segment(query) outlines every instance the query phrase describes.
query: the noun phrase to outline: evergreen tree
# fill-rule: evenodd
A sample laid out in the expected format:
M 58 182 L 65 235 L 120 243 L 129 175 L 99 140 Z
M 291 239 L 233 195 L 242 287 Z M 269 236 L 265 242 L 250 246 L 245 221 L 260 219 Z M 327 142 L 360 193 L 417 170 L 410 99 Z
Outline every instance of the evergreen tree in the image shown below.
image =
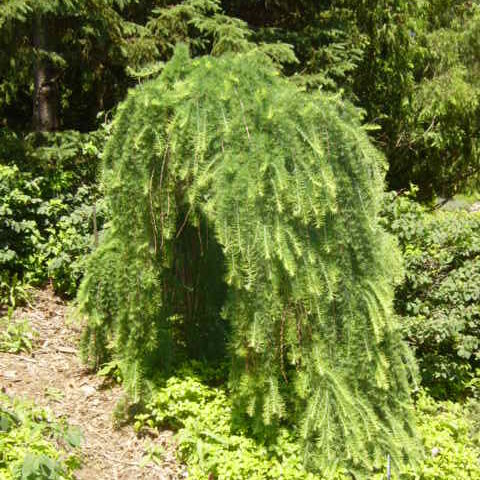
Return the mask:
M 462 0 L 436 1 L 424 2 L 420 15 L 417 39 L 419 53 L 415 66 L 419 80 L 406 107 L 404 130 L 396 145 L 396 151 L 391 151 L 389 175 L 392 187 L 403 187 L 410 181 L 420 186 L 419 197 L 429 199 L 438 195 L 447 198 L 466 191 L 478 189 L 480 176 L 479 140 L 480 136 L 480 85 L 478 73 L 480 65 L 479 47 L 480 37 L 480 2 L 467 2 Z
M 257 432 L 267 432 L 289 417 L 300 427 L 307 464 L 326 473 L 339 462 L 349 467 L 358 478 L 383 465 L 388 453 L 399 466 L 417 456 L 409 390 L 412 359 L 396 328 L 391 306 L 394 286 L 402 276 L 397 244 L 378 225 L 378 211 L 383 193 L 384 161 L 371 144 L 357 110 L 341 99 L 321 93 L 308 94 L 280 76 L 267 56 L 257 49 L 242 54 L 190 59 L 185 46 L 179 49 L 157 80 L 145 83 L 131 93 L 119 109 L 105 155 L 104 182 L 113 217 L 98 250 L 92 256 L 79 296 L 80 308 L 88 318 L 84 343 L 85 356 L 98 366 L 112 357 L 118 362 L 134 402 L 140 400 L 146 380 L 159 371 L 167 372 L 182 356 L 199 354 L 208 341 L 220 342 L 218 327 L 224 322 L 231 331 L 228 346 L 232 359 L 231 384 L 238 409 L 248 416 Z
M 33 113 L 33 125 L 38 130 L 50 130 L 70 128 L 89 130 L 96 125 L 96 116 L 99 111 L 110 109 L 123 98 L 129 80 L 125 71 L 127 65 L 134 69 L 139 64 L 158 58 L 158 53 L 145 27 L 135 21 L 135 12 L 130 12 L 136 2 L 129 0 L 1 0 L 0 5 L 0 124 L 18 130 L 29 130 Z

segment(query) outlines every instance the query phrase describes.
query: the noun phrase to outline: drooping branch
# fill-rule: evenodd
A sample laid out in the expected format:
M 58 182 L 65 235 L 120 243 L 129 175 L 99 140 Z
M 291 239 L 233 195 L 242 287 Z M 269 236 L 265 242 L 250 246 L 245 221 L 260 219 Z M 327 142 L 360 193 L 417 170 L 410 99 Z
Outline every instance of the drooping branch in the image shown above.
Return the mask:
M 176 358 L 224 350 L 226 333 L 232 359 L 231 382 L 236 407 L 258 430 L 275 428 L 287 417 L 296 419 L 309 467 L 323 471 L 337 458 L 358 475 L 368 475 L 377 460 L 389 453 L 398 466 L 417 455 L 409 389 L 409 353 L 395 326 L 392 311 L 394 281 L 402 276 L 399 253 L 393 241 L 376 222 L 383 194 L 383 160 L 371 144 L 354 107 L 322 93 L 305 93 L 280 76 L 266 58 L 259 53 L 190 60 L 181 48 L 159 78 L 134 91 L 120 108 L 105 156 L 105 182 L 112 211 L 112 224 L 91 260 L 79 297 L 84 311 L 90 318 L 85 339 L 89 345 L 104 335 L 103 347 L 123 365 L 127 388 L 144 375 L 168 369 Z M 198 228 L 205 224 L 215 237 L 204 245 Z M 156 243 L 156 225 L 161 225 L 162 245 Z M 160 172 L 160 182 L 154 182 L 154 171 Z

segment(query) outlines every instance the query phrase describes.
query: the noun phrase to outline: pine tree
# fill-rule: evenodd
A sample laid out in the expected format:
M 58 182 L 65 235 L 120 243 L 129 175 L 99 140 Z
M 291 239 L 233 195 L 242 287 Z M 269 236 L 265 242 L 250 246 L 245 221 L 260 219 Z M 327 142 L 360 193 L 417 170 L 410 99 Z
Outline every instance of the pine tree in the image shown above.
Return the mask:
M 326 473 L 338 463 L 348 466 L 358 479 L 384 464 L 387 453 L 399 465 L 413 460 L 417 453 L 410 397 L 411 357 L 396 328 L 392 311 L 393 287 L 401 277 L 401 262 L 395 241 L 378 226 L 378 210 L 383 194 L 384 160 L 369 141 L 358 110 L 338 97 L 304 92 L 279 75 L 272 62 L 261 51 L 190 59 L 186 47 L 179 47 L 159 78 L 135 88 L 119 109 L 105 155 L 104 181 L 113 217 L 98 250 L 92 255 L 79 297 L 81 309 L 89 319 L 84 340 L 85 355 L 98 366 L 112 356 L 120 363 L 129 393 L 138 401 L 146 380 L 159 371 L 168 372 L 180 357 L 194 353 L 226 331 L 219 326 L 226 323 L 231 330 L 228 347 L 232 359 L 231 384 L 237 408 L 245 413 L 258 431 L 268 431 L 288 417 L 300 428 L 307 465 Z

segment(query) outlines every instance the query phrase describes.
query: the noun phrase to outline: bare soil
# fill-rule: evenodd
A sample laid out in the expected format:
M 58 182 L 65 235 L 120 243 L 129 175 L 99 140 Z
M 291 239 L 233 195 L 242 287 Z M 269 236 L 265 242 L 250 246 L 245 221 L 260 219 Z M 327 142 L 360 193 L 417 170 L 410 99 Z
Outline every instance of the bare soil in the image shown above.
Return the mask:
M 172 432 L 161 432 L 148 438 L 138 438 L 131 426 L 115 428 L 113 418 L 114 408 L 123 395 L 120 385 L 106 385 L 104 379 L 87 370 L 79 358 L 78 349 L 81 327 L 74 319 L 69 318 L 66 304 L 52 293 L 51 289 L 35 292 L 33 301 L 27 306 L 16 311 L 15 316 L 29 321 L 37 336 L 32 354 L 17 354 L 0 353 L 0 389 L 8 395 L 32 400 L 38 405 L 48 407 L 57 417 L 66 418 L 69 424 L 78 426 L 83 434 L 82 452 L 83 466 L 77 474 L 78 480 L 171 480 L 184 478 L 186 473 L 175 457 L 175 445 Z M 152 447 L 162 452 L 161 459 L 147 460 Z

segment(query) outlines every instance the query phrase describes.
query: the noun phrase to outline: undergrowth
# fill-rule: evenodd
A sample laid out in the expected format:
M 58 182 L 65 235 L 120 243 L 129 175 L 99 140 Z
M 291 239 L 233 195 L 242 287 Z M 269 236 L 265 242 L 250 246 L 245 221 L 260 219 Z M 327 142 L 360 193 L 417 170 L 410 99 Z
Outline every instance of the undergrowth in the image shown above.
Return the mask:
M 303 468 L 301 450 L 294 433 L 285 428 L 281 430 L 275 442 L 269 445 L 248 436 L 247 430 L 240 425 L 232 426 L 232 403 L 224 387 L 210 387 L 191 371 L 185 370 L 177 376 L 169 378 L 164 385 L 153 393 L 151 401 L 147 404 L 145 413 L 136 416 L 135 427 L 137 431 L 159 427 L 174 429 L 177 433 L 178 454 L 181 461 L 185 462 L 188 468 L 188 478 L 198 480 L 207 478 L 224 479 L 244 479 L 261 480 L 286 478 L 291 479 L 313 480 L 318 477 Z
M 444 402 L 437 402 L 423 392 L 417 400 L 417 414 L 419 421 L 419 432 L 424 442 L 427 456 L 418 468 L 406 472 L 400 478 L 407 480 L 480 480 L 480 438 L 479 433 L 480 403 L 472 401 L 464 405 L 448 401 Z
M 210 386 L 217 383 L 218 376 L 212 376 L 212 370 L 198 374 L 198 363 L 194 368 L 184 367 L 154 390 L 151 400 L 146 406 L 145 412 L 136 416 L 135 427 L 139 433 L 157 428 L 170 428 L 176 431 L 179 458 L 187 465 L 189 479 L 198 480 L 210 479 L 221 480 L 278 480 L 282 479 L 319 480 L 326 478 L 306 471 L 303 465 L 303 456 L 298 440 L 299 431 L 286 424 L 273 439 L 254 438 L 248 428 L 236 419 L 232 412 L 232 404 L 226 385 Z M 450 402 L 436 402 L 425 393 L 421 391 L 416 403 L 419 431 L 426 449 L 425 457 L 419 465 L 409 470 L 392 472 L 392 479 L 411 480 L 456 480 L 460 477 L 465 480 L 476 480 L 480 478 L 480 468 L 478 460 L 480 453 L 480 406 L 473 401 L 464 406 Z M 347 480 L 353 477 L 339 469 L 330 471 L 330 478 L 337 480 Z M 371 480 L 386 479 L 386 470 L 371 473 Z
M 14 400 L 0 392 L 0 480 L 74 480 L 74 472 L 80 465 L 80 459 L 75 449 L 81 444 L 81 433 L 77 428 L 69 427 L 65 422 L 54 420 L 48 411 L 19 400 Z
M 2 316 L 2 312 L 0 310 L 0 352 L 15 353 L 25 352 L 29 353 L 32 350 L 36 336 L 36 331 L 32 329 L 28 319 L 24 318 L 20 319 L 14 318 L 15 307 L 18 301 L 26 301 L 28 297 L 27 291 L 23 286 L 19 287 L 15 281 L 6 291 L 8 292 L 8 303 L 6 307 L 6 314 Z
M 25 352 L 28 353 L 32 350 L 36 336 L 36 332 L 32 328 L 28 320 L 24 319 L 15 320 L 9 315 L 6 316 L 0 319 L 0 352 L 15 353 Z
M 95 181 L 105 134 L 104 128 L 87 134 L 67 131 L 60 133 L 31 134 L 24 137 L 7 129 L 0 129 L 0 306 L 9 304 L 12 293 L 20 300 L 27 285 L 42 285 L 49 279 L 57 292 L 66 296 L 74 296 L 83 271 L 83 258 L 94 246 L 106 215 L 105 206 L 100 194 L 100 190 Z

